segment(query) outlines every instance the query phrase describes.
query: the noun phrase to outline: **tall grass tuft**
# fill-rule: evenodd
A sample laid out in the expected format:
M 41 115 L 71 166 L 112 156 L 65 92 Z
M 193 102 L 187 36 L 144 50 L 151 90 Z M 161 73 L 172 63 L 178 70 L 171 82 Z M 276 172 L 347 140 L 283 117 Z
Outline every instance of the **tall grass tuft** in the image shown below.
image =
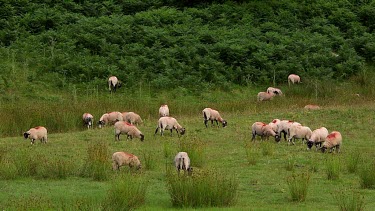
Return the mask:
M 265 141 L 261 143 L 262 154 L 265 156 L 270 156 L 274 154 L 275 149 L 275 145 L 272 143 L 268 141 Z
M 245 147 L 245 150 L 247 161 L 249 165 L 256 165 L 257 161 L 258 162 L 260 154 L 259 153 L 259 146 L 257 144 L 247 143 L 246 142 L 244 149 Z
M 192 176 L 182 175 L 178 176 L 173 170 L 169 169 L 167 172 L 167 179 L 168 191 L 171 198 L 172 204 L 175 207 L 222 207 L 234 205 L 237 193 L 238 183 L 234 176 L 222 174 L 215 171 L 196 171 L 195 169 Z
M 109 155 L 108 151 L 108 147 L 107 143 L 99 142 L 94 142 L 89 145 L 87 152 L 87 156 L 84 164 L 81 171 L 81 176 L 86 177 L 90 177 L 97 181 L 103 181 L 108 179 L 110 170 L 111 169 L 109 165 L 108 164 L 108 159 Z
M 191 139 L 188 140 L 184 139 L 180 139 L 179 142 L 179 151 L 183 151 L 188 153 L 190 160 L 192 166 L 198 167 L 202 167 L 204 163 L 204 142 L 196 136 Z
M 335 199 L 340 211 L 363 211 L 365 207 L 364 197 L 358 192 L 351 190 L 346 189 L 338 191 L 337 190 L 334 194 L 333 192 L 333 198 Z
M 357 151 L 350 153 L 347 157 L 347 162 L 346 160 L 347 168 L 347 169 L 349 173 L 353 173 L 357 172 L 358 168 L 358 164 L 360 163 L 361 159 L 361 154 L 358 152 Z
M 326 160 L 325 164 L 326 168 L 327 179 L 330 180 L 335 180 L 339 179 L 340 175 L 341 165 L 339 158 L 336 156 L 331 156 Z
M 35 194 L 32 193 L 26 196 L 16 197 L 9 197 L 9 200 L 5 202 L 5 207 L 7 207 L 7 210 L 55 210 L 56 208 L 52 201 L 47 195 Z
M 155 169 L 156 164 L 157 166 L 157 161 L 156 163 L 154 152 L 153 152 L 150 150 L 143 150 L 142 153 L 142 167 L 147 170 L 151 170 Z
M 373 189 L 375 188 L 375 162 L 373 161 L 363 165 L 363 167 L 360 172 L 359 174 L 360 180 L 360 184 L 362 188 Z
M 42 163 L 40 168 L 38 168 L 38 176 L 43 178 L 58 179 L 66 179 L 72 172 L 74 168 L 70 161 L 68 161 L 60 159 L 47 159 Z
M 295 158 L 291 156 L 290 156 L 286 159 L 285 168 L 287 171 L 293 171 L 296 163 Z
M 139 175 L 126 173 L 124 174 L 120 174 L 111 182 L 111 186 L 107 194 L 107 195 L 102 204 L 104 210 L 133 210 L 139 207 L 145 203 L 145 197 L 147 189 L 147 184 L 143 178 Z
M 289 177 L 287 178 L 287 182 L 292 201 L 296 201 L 300 202 L 305 201 L 308 192 L 308 188 L 310 179 L 310 173 L 308 172 L 304 172 L 306 173 L 294 174 L 294 173 Z
M 12 154 L 13 163 L 15 164 L 17 170 L 17 174 L 22 177 L 27 177 L 38 176 L 38 169 L 41 165 L 41 160 L 44 160 L 45 155 L 42 154 L 37 151 L 35 151 L 33 147 L 21 150 L 15 154 Z

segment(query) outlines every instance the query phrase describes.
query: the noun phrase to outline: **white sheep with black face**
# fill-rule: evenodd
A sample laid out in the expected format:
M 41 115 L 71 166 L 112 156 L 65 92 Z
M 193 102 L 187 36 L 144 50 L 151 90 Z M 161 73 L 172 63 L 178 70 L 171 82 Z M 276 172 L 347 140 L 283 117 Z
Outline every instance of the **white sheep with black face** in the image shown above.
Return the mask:
M 123 121 L 123 117 L 122 113 L 115 111 L 113 112 L 111 112 L 103 114 L 100 119 L 98 123 L 100 129 L 101 128 L 103 127 L 103 126 L 116 123 L 118 121 Z
M 117 80 L 119 79 L 115 76 L 111 76 L 110 78 L 109 76 L 108 83 L 109 91 L 112 92 L 116 92 L 116 90 L 122 86 L 122 84 L 120 80 Z
M 325 140 L 329 133 L 327 129 L 328 128 L 322 127 L 317 129 L 316 129 L 313 131 L 311 136 L 307 143 L 307 149 L 310 150 L 313 146 L 314 145 L 316 146 L 316 150 L 318 150 L 318 147 L 321 148 L 322 144 Z
M 211 126 L 215 125 L 214 124 L 213 122 L 215 121 L 217 126 L 219 126 L 218 122 L 221 122 L 223 127 L 226 127 L 227 125 L 227 121 L 223 119 L 218 111 L 210 108 L 206 108 L 201 112 L 203 113 L 204 123 L 206 127 L 208 127 L 207 122 L 210 121 L 211 121 Z
M 93 127 L 93 123 L 94 119 L 93 115 L 92 115 L 89 113 L 84 113 L 82 117 L 84 125 L 87 126 L 88 129 Z
M 254 122 L 252 126 L 252 141 L 255 141 L 256 135 L 261 136 L 261 140 L 265 140 L 264 139 L 268 140 L 269 138 L 269 136 L 271 136 L 275 137 L 275 140 L 278 141 L 279 141 L 278 134 L 276 133 L 275 132 L 270 125 L 268 125 L 262 122 Z
M 158 121 L 158 125 L 155 131 L 155 135 L 159 129 L 161 134 L 163 137 L 164 130 L 170 130 L 172 137 L 172 131 L 175 130 L 176 130 L 177 134 L 179 135 L 177 136 L 184 135 L 185 131 L 187 130 L 179 124 L 175 118 L 171 117 L 161 117 Z
M 279 136 L 281 140 L 282 134 L 283 134 L 285 142 L 287 139 L 287 135 L 288 137 L 289 132 L 288 132 L 290 127 L 293 125 L 301 125 L 300 123 L 289 120 L 281 120 L 277 125 L 277 133 Z
M 334 149 L 339 153 L 340 152 L 340 148 L 342 144 L 342 136 L 340 132 L 336 131 L 332 131 L 326 138 L 324 142 L 322 148 L 321 146 L 321 151 L 324 153 L 328 148 L 331 153 Z
M 190 176 L 193 170 L 193 169 L 190 165 L 190 159 L 188 155 L 188 153 L 184 152 L 180 152 L 175 156 L 174 160 L 175 166 L 178 172 L 178 174 L 180 174 L 180 170 L 182 170 L 186 173 L 187 171 L 189 176 Z
M 267 89 L 267 93 L 273 93 L 275 95 L 282 96 L 283 94 L 281 90 L 277 88 L 272 87 L 268 87 Z
M 130 168 L 134 168 L 134 166 L 137 170 L 141 169 L 141 163 L 137 156 L 134 155 L 126 152 L 115 152 L 112 156 L 112 162 L 113 170 L 120 170 L 120 167 L 123 166 L 129 166 Z
M 292 124 L 290 128 L 289 127 L 288 136 L 288 145 L 291 141 L 293 144 L 293 145 L 295 144 L 293 139 L 302 139 L 302 142 L 309 140 L 311 138 L 312 132 L 310 128 L 309 127 L 296 124 Z
M 164 104 L 165 105 L 161 105 L 159 109 L 159 117 L 162 117 L 169 116 L 169 110 L 168 105 Z
M 31 140 L 31 144 L 34 144 L 35 142 L 35 140 L 40 140 L 42 144 L 43 143 L 47 143 L 48 140 L 47 135 L 47 130 L 46 128 L 42 126 L 38 126 L 30 129 L 23 134 L 25 139 L 29 138 Z
M 135 137 L 141 139 L 139 140 L 144 141 L 144 136 L 143 134 L 136 126 L 124 121 L 119 121 L 114 124 L 115 132 L 115 141 L 119 141 L 120 140 L 119 138 L 121 134 L 123 134 L 127 135 L 127 139 L 130 138 L 132 138 L 131 139 Z

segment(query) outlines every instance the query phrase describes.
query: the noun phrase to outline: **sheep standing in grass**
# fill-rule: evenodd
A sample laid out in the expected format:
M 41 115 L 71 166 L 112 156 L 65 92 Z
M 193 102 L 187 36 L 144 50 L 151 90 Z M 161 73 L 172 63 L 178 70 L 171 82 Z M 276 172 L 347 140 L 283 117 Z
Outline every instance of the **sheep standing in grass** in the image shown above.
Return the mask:
M 292 82 L 292 84 L 297 83 L 301 83 L 300 78 L 301 77 L 295 74 L 290 74 L 288 77 L 288 81 L 289 87 Z
M 284 138 L 285 142 L 287 139 L 288 132 L 290 127 L 294 124 L 297 125 L 301 125 L 300 123 L 288 120 L 281 120 L 277 125 L 277 133 L 280 137 L 281 138 L 283 132 Z
M 290 128 L 289 127 L 288 136 L 288 145 L 291 141 L 292 142 L 294 146 L 295 144 L 293 140 L 294 139 L 302 139 L 303 144 L 305 139 L 306 140 L 308 140 L 311 138 L 312 132 L 310 128 L 308 127 L 296 124 L 292 124 Z
M 93 115 L 92 115 L 89 113 L 84 113 L 82 117 L 84 125 L 87 126 L 88 129 L 93 127 L 93 119 L 94 119 Z
M 175 166 L 178 172 L 178 174 L 180 174 L 180 170 L 182 170 L 186 173 L 187 171 L 189 176 L 190 176 L 192 172 L 193 169 L 190 166 L 190 159 L 187 153 L 185 152 L 180 152 L 175 156 L 174 160 Z
M 283 94 L 281 90 L 277 88 L 272 87 L 268 87 L 267 89 L 267 93 L 272 93 L 276 95 L 282 96 Z
M 47 138 L 47 130 L 46 128 L 42 126 L 37 126 L 39 127 L 32 128 L 25 132 L 24 134 L 24 138 L 27 139 L 27 138 L 31 139 L 31 144 L 34 144 L 35 140 L 40 140 L 42 144 L 43 143 L 47 143 L 48 139 Z
M 125 116 L 123 120 L 129 122 L 130 124 L 134 124 L 138 125 L 144 122 L 142 120 L 140 116 L 140 115 L 137 114 L 133 112 L 126 112 Z
M 322 145 L 322 144 L 325 140 L 329 133 L 327 129 L 328 128 L 322 127 L 313 131 L 311 136 L 307 143 L 308 150 L 310 150 L 314 144 L 316 146 L 316 150 L 318 150 L 318 145 L 320 149 Z
M 269 136 L 271 136 L 275 137 L 275 140 L 278 141 L 279 141 L 279 138 L 277 134 L 272 128 L 271 126 L 266 124 L 262 122 L 255 122 L 252 126 L 252 141 L 255 141 L 256 134 L 257 135 L 261 136 L 261 140 L 263 141 L 265 137 L 267 141 L 269 138 Z
M 112 162 L 113 160 L 112 167 L 113 165 L 113 170 L 119 170 L 121 166 L 123 166 L 127 165 L 131 168 L 136 167 L 137 171 L 138 170 L 141 168 L 141 164 L 140 161 L 137 156 L 134 155 L 126 152 L 115 152 L 112 156 Z
M 100 128 L 101 128 L 106 125 L 111 124 L 113 124 L 118 121 L 123 121 L 123 118 L 122 113 L 118 112 L 114 111 L 116 112 L 111 112 L 103 114 L 100 119 L 98 123 L 99 127 Z
M 109 77 L 108 81 L 109 91 L 112 92 L 116 92 L 117 88 L 120 88 L 122 85 L 121 80 L 120 82 L 116 76 L 112 76 L 110 77 Z
M 217 126 L 219 127 L 218 121 L 219 122 L 221 122 L 223 127 L 226 127 L 227 125 L 227 121 L 222 118 L 218 111 L 210 108 L 206 108 L 201 112 L 203 113 L 204 123 L 207 129 L 208 126 L 207 123 L 210 119 L 211 123 L 211 127 L 212 126 L 214 125 L 213 121 L 215 121 Z
M 184 134 L 186 130 L 179 124 L 175 118 L 171 117 L 161 117 L 158 121 L 158 125 L 155 131 L 155 135 L 157 133 L 159 129 L 162 137 L 165 129 L 170 130 L 172 137 L 172 132 L 174 128 L 179 136 Z
M 311 104 L 309 104 L 305 106 L 304 109 L 309 110 L 319 110 L 320 108 L 320 106 Z
M 168 105 L 164 104 L 166 105 L 161 105 L 159 109 L 159 117 L 162 117 L 169 116 L 169 110 Z
M 263 92 L 259 92 L 257 95 L 257 101 L 268 101 L 272 99 L 275 95 L 272 91 L 272 93 Z
M 144 140 L 144 136 L 142 132 L 135 126 L 127 122 L 123 121 L 119 121 L 114 124 L 115 132 L 115 141 L 119 141 L 120 140 L 119 138 L 121 134 L 126 134 L 127 136 L 127 140 L 130 136 L 131 140 L 134 137 L 138 138 L 142 141 Z
M 324 142 L 322 148 L 321 146 L 321 151 L 324 153 L 328 148 L 332 153 L 332 150 L 336 149 L 338 153 L 340 152 L 340 148 L 342 144 L 342 137 L 341 133 L 337 131 L 333 131 L 327 136 Z

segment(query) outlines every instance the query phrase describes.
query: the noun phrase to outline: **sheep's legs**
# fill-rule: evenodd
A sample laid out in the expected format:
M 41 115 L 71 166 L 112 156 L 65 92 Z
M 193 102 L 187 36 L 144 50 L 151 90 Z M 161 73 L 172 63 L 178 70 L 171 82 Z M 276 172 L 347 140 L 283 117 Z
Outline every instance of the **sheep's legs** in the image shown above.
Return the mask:
M 170 133 L 171 131 L 170 135 L 173 136 L 172 134 L 173 130 L 174 129 L 170 129 Z
M 208 126 L 207 123 L 208 123 L 208 119 L 207 121 L 205 118 L 204 123 L 207 129 Z

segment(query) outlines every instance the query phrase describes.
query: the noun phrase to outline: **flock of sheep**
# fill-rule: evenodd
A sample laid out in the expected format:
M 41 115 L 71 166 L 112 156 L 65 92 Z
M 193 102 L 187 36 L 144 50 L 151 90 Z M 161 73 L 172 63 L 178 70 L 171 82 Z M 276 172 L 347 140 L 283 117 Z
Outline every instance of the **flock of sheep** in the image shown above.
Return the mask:
M 341 132 L 335 131 L 329 133 L 325 126 L 312 131 L 308 126 L 303 126 L 299 123 L 287 120 L 275 119 L 268 124 L 261 122 L 255 122 L 252 126 L 252 141 L 255 141 L 257 134 L 263 140 L 273 136 L 276 142 L 280 142 L 282 134 L 288 142 L 288 144 L 293 143 L 295 139 L 299 139 L 306 140 L 308 149 L 311 149 L 315 144 L 316 150 L 320 149 L 324 153 L 328 148 L 331 153 L 334 149 L 339 153 L 342 140 Z M 115 141 L 119 141 L 121 134 L 126 135 L 128 139 L 139 138 L 142 142 L 144 139 L 144 134 L 136 127 L 143 122 L 140 116 L 133 112 L 120 112 L 114 111 L 102 115 L 98 122 L 98 128 L 108 125 L 114 125 L 115 133 Z M 179 124 L 175 118 L 169 116 L 169 110 L 168 105 L 161 105 L 159 109 L 159 118 L 155 132 L 156 135 L 159 131 L 162 136 L 165 130 L 170 130 L 171 136 L 174 129 L 179 136 L 184 135 L 186 129 Z M 115 152 L 112 156 L 113 166 L 113 170 L 118 170 L 122 166 L 128 166 L 132 168 L 141 169 L 141 163 L 137 156 L 126 152 Z M 222 118 L 218 111 L 210 108 L 205 108 L 202 112 L 205 126 L 208 127 L 208 122 L 211 121 L 211 126 L 219 126 L 219 121 L 223 127 L 227 127 L 227 121 Z M 29 138 L 34 145 L 35 140 L 39 140 L 43 143 L 47 143 L 47 129 L 42 126 L 38 126 L 29 130 L 23 134 L 25 139 Z M 178 171 L 183 170 L 190 175 L 192 171 L 188 154 L 185 152 L 179 152 L 174 159 L 175 166 Z M 258 101 L 270 100 L 274 96 L 283 94 L 280 89 L 269 87 L 266 92 L 258 92 Z M 121 87 L 121 83 L 114 75 L 108 79 L 109 92 L 116 92 L 117 88 Z M 88 129 L 93 127 L 94 116 L 89 113 L 83 113 L 82 120 Z M 288 78 L 288 84 L 300 83 L 300 77 L 292 73 Z M 311 109 L 319 109 L 318 105 L 308 105 L 304 108 Z

